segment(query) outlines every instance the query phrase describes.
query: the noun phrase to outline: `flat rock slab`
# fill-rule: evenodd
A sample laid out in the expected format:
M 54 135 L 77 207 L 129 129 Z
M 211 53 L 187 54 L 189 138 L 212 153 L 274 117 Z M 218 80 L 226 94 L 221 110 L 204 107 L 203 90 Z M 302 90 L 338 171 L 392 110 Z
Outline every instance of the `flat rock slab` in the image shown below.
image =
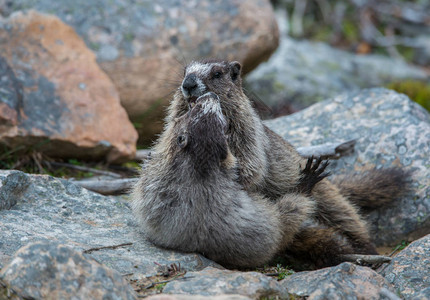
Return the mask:
M 357 266 L 350 263 L 343 263 L 335 267 L 326 268 L 315 271 L 300 272 L 292 274 L 280 282 L 286 288 L 290 294 L 300 297 L 306 297 L 306 299 L 374 299 L 384 299 L 384 295 L 394 295 L 394 290 L 383 277 L 371 269 L 366 267 Z M 390 299 L 398 299 L 396 297 Z
M 393 205 L 373 211 L 368 216 L 371 226 L 373 240 L 378 245 L 394 245 L 402 240 L 407 240 L 411 241 L 421 237 L 430 232 L 430 116 L 422 107 L 410 100 L 404 95 L 385 89 L 369 89 L 342 95 L 330 100 L 323 101 L 293 115 L 276 119 L 266 122 L 269 127 L 297 147 L 315 145 L 331 142 L 340 142 L 356 139 L 355 154 L 331 161 L 329 168 L 332 174 L 344 174 L 376 168 L 392 167 L 396 166 L 406 170 L 412 171 L 413 191 L 405 197 L 396 201 Z
M 14 150 L 33 150 L 45 153 L 53 157 L 69 157 L 91 159 L 101 159 L 105 158 L 109 161 L 121 161 L 133 158 L 136 150 L 137 133 L 120 103 L 119 95 L 113 83 L 97 64 L 95 56 L 71 27 L 65 24 L 57 17 L 31 11 L 27 13 L 16 13 L 0 22 L 0 81 L 2 88 L 0 92 L 0 144 L 4 144 Z
M 160 249 L 146 242 L 142 234 L 138 233 L 132 217 L 128 201 L 119 197 L 107 197 L 91 192 L 68 181 L 44 175 L 30 175 L 17 171 L 0 171 L 0 209 L 0 245 L 0 269 L 6 265 L 17 250 L 30 243 L 40 241 L 52 241 L 66 245 L 80 251 L 106 246 L 112 246 L 128 244 L 123 246 L 90 251 L 89 256 L 123 274 L 132 274 L 128 277 L 137 279 L 157 274 L 160 269 L 154 262 L 164 265 L 175 263 L 190 271 L 202 269 L 213 263 L 198 254 L 182 254 L 177 252 Z M 19 181 L 21 184 L 17 190 L 16 186 Z
M 75 250 L 69 247 L 50 242 L 36 242 L 28 245 L 20 249 L 15 255 L 10 264 L 0 272 L 0 278 L 16 293 L 20 296 L 26 299 L 126 299 L 128 300 L 137 299 L 133 289 L 120 273 L 105 266 Z
M 159 295 L 149 296 L 146 300 L 248 300 L 253 299 L 245 296 L 229 294 L 229 295 L 206 296 L 196 295 L 189 295 L 165 294 L 161 294 Z
M 381 267 L 378 272 L 388 280 L 402 295 L 406 299 L 430 299 L 430 234 L 412 243 L 393 258 L 392 262 L 388 265 Z
M 255 299 L 275 297 L 286 298 L 288 295 L 287 289 L 282 286 L 274 279 L 260 273 L 254 272 L 242 272 L 226 270 L 222 270 L 211 267 L 208 267 L 203 270 L 198 272 L 188 272 L 183 278 L 183 280 L 178 280 L 167 283 L 162 293 L 211 296 L 226 294 L 240 294 Z

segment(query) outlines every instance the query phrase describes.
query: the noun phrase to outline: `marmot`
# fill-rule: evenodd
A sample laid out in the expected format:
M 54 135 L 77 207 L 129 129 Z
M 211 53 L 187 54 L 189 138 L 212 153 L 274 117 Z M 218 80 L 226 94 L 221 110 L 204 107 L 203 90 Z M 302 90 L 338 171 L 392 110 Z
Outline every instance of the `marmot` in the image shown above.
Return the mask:
M 396 168 L 371 171 L 361 176 L 336 179 L 337 185 L 331 183 L 323 172 L 326 165 L 306 160 L 299 155 L 293 146 L 265 126 L 254 110 L 250 101 L 242 90 L 240 62 L 203 61 L 190 63 L 185 69 L 184 78 L 171 103 L 163 132 L 154 148 L 156 154 L 146 167 L 133 193 L 133 211 L 151 241 L 160 246 L 185 251 L 198 252 L 226 266 L 251 267 L 265 264 L 277 254 L 285 254 L 317 268 L 341 263 L 343 254 L 355 253 L 366 254 L 377 254 L 364 221 L 359 215 L 357 206 L 373 208 L 391 201 L 407 191 L 406 173 Z M 196 117 L 215 112 L 216 117 Z

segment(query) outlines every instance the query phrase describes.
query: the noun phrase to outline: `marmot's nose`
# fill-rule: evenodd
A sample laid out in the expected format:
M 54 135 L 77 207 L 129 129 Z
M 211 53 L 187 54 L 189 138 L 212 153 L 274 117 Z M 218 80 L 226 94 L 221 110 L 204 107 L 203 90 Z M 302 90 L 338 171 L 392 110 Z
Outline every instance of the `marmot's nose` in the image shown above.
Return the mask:
M 190 95 L 191 95 L 192 91 L 197 88 L 196 74 L 189 74 L 184 80 L 182 84 L 182 88 Z

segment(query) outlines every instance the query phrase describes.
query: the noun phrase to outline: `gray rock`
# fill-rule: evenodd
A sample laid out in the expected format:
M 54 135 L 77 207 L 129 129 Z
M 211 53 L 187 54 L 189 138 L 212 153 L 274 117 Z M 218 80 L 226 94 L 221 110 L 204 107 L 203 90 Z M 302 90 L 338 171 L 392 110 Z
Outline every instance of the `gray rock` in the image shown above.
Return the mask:
M 105 159 L 111 162 L 126 161 L 134 157 L 136 149 L 137 133 L 120 103 L 119 95 L 113 83 L 97 64 L 95 56 L 73 29 L 54 16 L 31 11 L 27 13 L 18 12 L 9 18 L 0 19 L 0 144 L 15 151 L 19 149 L 23 152 L 30 150 L 44 153 L 51 157 L 70 157 L 86 159 Z
M 428 35 L 421 35 L 415 38 L 418 45 L 418 47 L 415 52 L 414 55 L 413 59 L 414 63 L 416 63 L 425 67 L 429 65 L 430 63 L 430 39 Z
M 124 278 L 117 272 L 102 265 L 93 259 L 88 258 L 81 253 L 69 247 L 50 242 L 39 242 L 32 243 L 20 249 L 15 255 L 10 263 L 0 272 L 0 278 L 15 292 L 20 296 L 24 298 L 39 299 L 137 299 L 137 298 L 132 288 Z
M 140 0 L 113 0 L 108 2 L 101 0 L 54 1 L 50 0 L 9 0 L 0 11 L 5 16 L 19 10 L 33 9 L 46 13 L 54 14 L 66 23 L 72 26 L 85 41 L 87 46 L 96 53 L 99 64 L 109 75 L 119 90 L 123 106 L 135 121 L 146 122 L 147 126 L 154 126 L 148 120 L 147 112 L 162 111 L 162 105 L 167 103 L 166 95 L 176 89 L 183 72 L 183 64 L 189 60 L 213 57 L 233 59 L 243 62 L 245 72 L 252 70 L 261 62 L 267 59 L 278 45 L 279 34 L 271 3 L 267 0 L 232 1 L 228 0 L 214 1 Z M 157 122 L 159 130 L 162 124 Z
M 6 209 L 10 209 L 12 207 L 17 203 L 18 199 L 22 198 L 22 195 L 29 185 L 29 181 L 28 176 L 21 172 L 11 172 L 7 174 L 0 173 L 0 210 Z
M 197 272 L 190 272 L 185 275 L 183 280 L 178 280 L 167 283 L 163 290 L 163 293 L 178 294 L 195 295 L 210 296 L 226 294 L 237 294 L 244 295 L 251 298 L 258 299 L 265 297 L 274 297 L 287 298 L 288 294 L 287 290 L 274 279 L 260 273 L 254 272 L 242 272 L 226 270 L 220 270 L 212 267 L 208 267 L 201 271 Z
M 239 295 L 232 295 L 234 294 L 226 295 L 209 296 L 193 295 L 179 295 L 171 294 L 173 295 L 165 294 L 161 294 L 159 295 L 149 296 L 146 300 L 250 300 L 251 298 L 245 296 Z
M 386 294 L 387 289 L 392 294 L 394 291 L 384 278 L 371 269 L 366 267 L 357 266 L 350 263 L 343 263 L 335 267 L 321 269 L 316 271 L 302 272 L 292 274 L 280 282 L 288 291 L 291 294 L 295 296 L 306 297 L 313 300 L 332 299 L 384 299 L 381 294 Z
M 246 86 L 258 96 L 268 106 L 272 108 L 287 103 L 292 103 L 294 109 L 297 110 L 341 93 L 364 88 L 378 87 L 390 82 L 407 79 L 413 79 L 422 80 L 428 78 L 428 73 L 421 69 L 406 63 L 402 60 L 380 55 L 358 55 L 334 48 L 324 43 L 293 39 L 282 31 L 280 46 L 267 62 L 263 63 L 246 77 Z M 278 21 L 282 29 L 284 20 L 282 15 L 278 14 Z
M 430 288 L 427 288 L 415 294 L 414 295 L 412 299 L 417 300 L 426 300 L 430 299 Z
M 4 267 L 18 249 L 32 242 L 41 241 L 54 241 L 72 247 L 78 251 L 105 246 L 112 246 L 131 243 L 122 247 L 102 249 L 89 252 L 89 256 L 123 274 L 132 274 L 129 278 L 140 278 L 157 274 L 160 268 L 155 263 L 164 264 L 178 263 L 187 270 L 199 270 L 213 263 L 198 254 L 184 254 L 158 248 L 146 241 L 143 235 L 137 232 L 128 202 L 125 197 L 106 197 L 86 190 L 66 180 L 58 179 L 44 175 L 28 175 L 18 171 L 0 171 L 0 197 L 2 207 L 8 207 L 2 203 L 16 203 L 9 209 L 0 210 L 0 268 Z M 16 189 L 16 180 L 22 180 L 23 185 Z
M 401 294 L 406 299 L 430 299 L 430 234 L 420 239 L 415 241 L 393 258 L 392 262 L 389 264 L 380 268 L 379 273 L 387 279 Z
M 402 240 L 414 240 L 430 232 L 430 116 L 422 107 L 411 101 L 404 95 L 385 89 L 370 89 L 342 95 L 330 100 L 323 101 L 293 115 L 268 121 L 267 125 L 297 147 L 321 144 L 329 142 L 341 142 L 353 139 L 357 141 L 354 154 L 331 162 L 330 169 L 332 174 L 350 173 L 356 171 L 362 171 L 367 169 L 397 166 L 413 172 L 412 177 L 413 192 L 403 199 L 396 201 L 394 205 L 376 210 L 370 213 L 369 218 L 374 241 L 378 245 L 392 245 Z

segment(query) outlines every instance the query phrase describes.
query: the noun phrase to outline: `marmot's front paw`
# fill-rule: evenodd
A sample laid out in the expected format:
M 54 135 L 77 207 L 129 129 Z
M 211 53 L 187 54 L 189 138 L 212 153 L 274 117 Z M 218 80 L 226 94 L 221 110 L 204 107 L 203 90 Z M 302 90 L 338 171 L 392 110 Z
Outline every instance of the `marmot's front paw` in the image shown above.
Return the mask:
M 310 195 L 312 190 L 317 183 L 326 177 L 330 175 L 330 172 L 323 172 L 329 164 L 329 162 L 325 161 L 321 164 L 322 160 L 320 157 L 316 160 L 312 155 L 308 160 L 305 168 L 301 172 L 301 178 L 299 181 L 298 186 L 299 192 Z
M 208 92 L 200 96 L 199 97 L 189 101 L 189 106 L 190 110 L 196 106 L 196 105 L 200 105 L 205 102 L 211 101 L 214 103 L 220 103 L 218 95 L 212 92 Z
M 218 95 L 212 92 L 208 92 L 202 95 L 197 98 L 196 102 L 199 102 L 208 98 L 210 98 L 214 99 L 219 100 L 219 99 Z

